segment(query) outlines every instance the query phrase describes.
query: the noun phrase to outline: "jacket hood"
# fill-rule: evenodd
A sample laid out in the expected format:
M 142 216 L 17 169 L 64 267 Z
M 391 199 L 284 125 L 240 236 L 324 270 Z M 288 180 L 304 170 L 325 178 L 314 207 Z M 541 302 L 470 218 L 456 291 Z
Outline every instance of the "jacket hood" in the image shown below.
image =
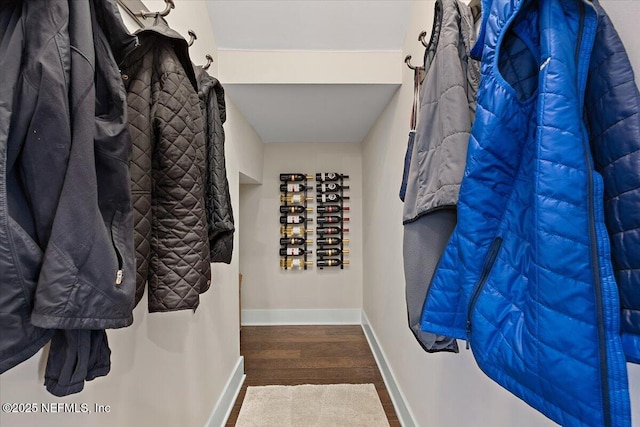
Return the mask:
M 138 30 L 133 34 L 139 38 L 139 44 L 143 46 L 141 50 L 136 50 L 132 53 L 133 57 L 127 58 L 127 62 L 136 61 L 145 54 L 148 48 L 155 43 L 153 40 L 164 40 L 164 42 L 171 44 L 196 93 L 198 89 L 197 81 L 192 63 L 189 56 L 187 41 L 177 32 L 172 29 L 162 21 L 157 20 L 154 25 Z

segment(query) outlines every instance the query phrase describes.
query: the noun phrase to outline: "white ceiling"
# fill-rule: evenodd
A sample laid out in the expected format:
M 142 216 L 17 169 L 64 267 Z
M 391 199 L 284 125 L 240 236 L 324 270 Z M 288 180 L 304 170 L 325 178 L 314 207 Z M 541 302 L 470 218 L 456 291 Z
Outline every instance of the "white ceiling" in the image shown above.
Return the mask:
M 218 49 L 249 50 L 330 50 L 375 51 L 397 51 L 401 49 L 410 11 L 410 1 L 400 0 L 323 0 L 210 0 L 208 6 Z
M 266 142 L 361 142 L 399 86 L 391 85 L 356 85 L 352 84 L 338 85 L 276 85 L 226 85 L 225 90 L 265 143 Z
M 264 142 L 358 142 L 362 141 L 399 86 L 402 79 L 402 62 L 398 55 L 383 55 L 378 52 L 401 52 L 412 3 L 402 0 L 210 0 L 207 4 L 211 18 L 217 49 L 231 53 L 235 51 L 244 61 L 224 61 L 231 55 L 219 55 L 218 70 L 229 78 L 221 78 L 229 97 L 247 119 Z M 337 59 L 329 53 L 315 67 L 309 59 L 309 52 L 328 53 L 335 51 L 364 52 L 379 55 L 376 66 L 367 68 L 364 61 Z M 296 63 L 305 63 L 309 66 L 304 76 L 311 76 L 303 83 L 291 74 L 300 75 Z M 379 72 L 374 76 L 374 68 L 378 71 L 382 69 L 392 69 L 392 77 L 380 82 Z M 232 81 L 236 75 L 247 76 L 247 63 L 255 80 Z M 269 64 L 282 71 L 277 79 L 268 69 Z M 289 51 L 288 62 L 282 60 L 282 51 Z M 292 62 L 289 55 L 296 55 Z M 323 69 L 332 76 L 325 76 Z

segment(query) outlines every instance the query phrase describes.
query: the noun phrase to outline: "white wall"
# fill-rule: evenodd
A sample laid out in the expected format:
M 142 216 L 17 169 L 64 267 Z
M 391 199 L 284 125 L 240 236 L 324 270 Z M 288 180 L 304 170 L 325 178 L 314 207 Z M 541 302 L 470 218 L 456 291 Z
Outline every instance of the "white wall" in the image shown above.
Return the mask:
M 265 145 L 263 185 L 257 186 L 244 186 L 240 193 L 240 220 L 243 225 L 240 244 L 240 271 L 243 275 L 242 290 L 242 310 L 309 309 L 360 309 L 362 305 L 362 182 L 361 145 L 336 143 L 327 144 L 307 143 L 302 144 L 270 143 Z M 344 183 L 351 188 L 344 193 L 352 198 L 347 203 L 351 209 L 347 215 L 351 220 L 346 227 L 351 231 L 344 236 L 351 240 L 347 246 L 352 252 L 347 256 L 352 263 L 343 270 L 333 268 L 317 269 L 315 265 L 306 271 L 281 270 L 279 266 L 279 208 L 280 204 L 279 173 L 311 173 L 331 171 L 348 174 L 350 178 Z M 314 220 L 310 227 L 314 229 L 314 242 L 310 247 L 315 252 L 315 209 L 316 200 L 310 204 L 314 210 L 311 216 Z M 315 198 L 316 193 L 314 189 L 309 194 Z M 309 260 L 316 261 L 314 255 Z
M 110 426 L 170 426 L 201 427 L 205 425 L 236 365 L 240 360 L 239 348 L 238 279 L 239 252 L 237 231 L 232 264 L 212 264 L 212 287 L 202 296 L 200 306 L 196 312 L 188 311 L 148 314 L 146 296 L 134 311 L 134 323 L 131 327 L 108 331 L 112 356 L 112 371 L 108 375 L 87 383 L 82 393 L 63 398 L 57 398 L 47 393 L 43 385 L 43 372 L 46 356 L 43 351 L 2 375 L 0 379 L 0 401 L 5 402 L 52 402 L 101 404 L 110 405 L 112 411 L 107 414 L 0 414 L 0 425 L 13 427 L 32 426 L 65 427 Z M 226 129 L 227 169 L 237 230 L 240 228 L 238 211 L 239 173 L 262 177 L 262 142 L 229 102 Z M 186 36 L 188 29 L 193 29 L 199 38 L 190 49 L 193 62 L 203 65 L 206 52 L 216 57 L 215 42 L 205 3 L 201 1 L 178 2 L 168 18 L 171 27 Z M 146 1 L 150 10 L 164 9 L 163 1 Z M 212 75 L 216 76 L 216 63 L 209 70 Z M 128 24 L 134 22 L 125 18 Z
M 264 164 L 264 143 L 227 95 L 226 97 L 227 115 L 227 121 L 224 126 L 227 138 L 226 149 L 234 151 L 238 170 L 240 173 L 240 183 L 260 183 L 262 180 Z
M 363 219 L 365 268 L 363 280 L 364 308 L 402 392 L 418 426 L 448 426 L 536 427 L 554 424 L 540 414 L 487 378 L 477 367 L 470 352 L 464 350 L 464 344 L 460 354 L 427 354 L 420 347 L 407 327 L 402 258 L 402 205 L 397 196 L 401 178 L 412 96 L 412 71 L 405 69 L 402 86 L 363 143 L 363 209 L 366 213 Z M 640 2 L 603 0 L 602 4 L 611 14 L 611 18 L 619 30 L 636 69 L 640 74 L 640 39 L 635 21 L 640 14 Z M 416 38 L 421 30 L 431 31 L 434 1 L 414 1 L 403 53 L 421 59 L 423 48 Z M 628 365 L 631 379 L 634 425 L 640 426 L 640 365 Z

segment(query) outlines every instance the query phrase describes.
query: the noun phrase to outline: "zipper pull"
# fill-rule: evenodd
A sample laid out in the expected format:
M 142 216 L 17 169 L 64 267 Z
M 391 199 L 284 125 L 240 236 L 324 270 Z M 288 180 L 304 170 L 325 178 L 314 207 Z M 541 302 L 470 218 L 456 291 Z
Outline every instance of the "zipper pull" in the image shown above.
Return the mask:
M 123 280 L 123 270 L 121 269 L 117 271 L 116 276 L 115 284 L 117 285 L 121 285 Z
M 469 350 L 470 348 L 470 342 L 469 344 L 471 329 L 471 321 L 469 320 L 467 320 L 466 327 L 466 333 L 467 337 L 466 342 L 466 350 Z

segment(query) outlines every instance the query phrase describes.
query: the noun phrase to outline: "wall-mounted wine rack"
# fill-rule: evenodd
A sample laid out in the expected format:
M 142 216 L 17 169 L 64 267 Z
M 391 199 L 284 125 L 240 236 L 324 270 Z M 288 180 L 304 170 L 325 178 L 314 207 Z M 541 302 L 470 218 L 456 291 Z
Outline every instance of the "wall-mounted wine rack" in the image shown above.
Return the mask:
M 344 256 L 350 252 L 345 246 L 350 242 L 344 235 L 350 231 L 345 225 L 351 219 L 344 214 L 351 210 L 347 203 L 351 197 L 344 194 L 350 187 L 344 183 L 350 177 L 344 174 L 323 172 L 316 174 L 316 232 L 317 237 L 316 264 L 319 269 L 330 267 L 338 267 L 342 269 L 351 262 Z M 308 247 L 314 241 L 308 237 L 315 231 L 307 226 L 312 220 L 308 214 L 314 210 L 308 205 L 315 199 L 308 194 L 314 188 L 310 182 L 314 177 L 303 173 L 282 173 L 280 177 L 280 250 L 280 266 L 283 270 L 302 269 L 307 270 L 309 266 L 314 264 L 309 258 L 312 252 Z
M 307 236 L 314 231 L 308 228 L 308 221 L 312 221 L 307 215 L 313 209 L 308 207 L 308 202 L 314 199 L 307 196 L 311 187 L 308 182 L 314 177 L 301 173 L 280 174 L 280 224 L 280 267 L 285 270 L 296 269 L 306 269 L 313 263 L 307 259 L 311 252 L 308 248 L 308 244 L 312 242 Z
M 350 209 L 345 202 L 351 198 L 343 193 L 350 188 L 343 182 L 350 177 L 342 173 L 316 173 L 317 184 L 316 189 L 317 212 L 316 221 L 317 225 L 316 230 L 317 237 L 316 264 L 320 270 L 326 267 L 339 267 L 344 270 L 344 265 L 350 264 L 348 260 L 343 256 L 350 251 L 344 247 L 350 241 L 343 236 L 350 231 L 343 225 L 350 220 L 344 213 Z

